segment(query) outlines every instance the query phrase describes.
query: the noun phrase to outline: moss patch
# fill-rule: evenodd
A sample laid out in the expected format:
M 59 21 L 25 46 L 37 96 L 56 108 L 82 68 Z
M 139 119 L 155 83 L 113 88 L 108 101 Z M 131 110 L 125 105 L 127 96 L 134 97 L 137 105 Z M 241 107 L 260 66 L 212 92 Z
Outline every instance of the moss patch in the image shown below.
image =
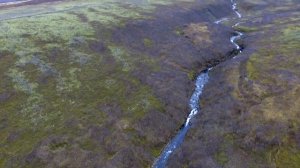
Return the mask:
M 147 47 L 152 47 L 153 43 L 154 42 L 150 39 L 148 38 L 144 38 L 146 39 L 143 39 L 144 46 Z
M 300 165 L 300 151 L 294 148 L 283 148 L 278 151 L 278 152 L 275 159 L 276 159 L 276 167 L 281 168 L 287 168 L 285 167 L 294 168 L 298 168 Z
M 235 27 L 236 30 L 241 32 L 248 33 L 259 31 L 259 28 L 255 27 L 250 27 L 244 26 L 238 25 L 240 26 Z

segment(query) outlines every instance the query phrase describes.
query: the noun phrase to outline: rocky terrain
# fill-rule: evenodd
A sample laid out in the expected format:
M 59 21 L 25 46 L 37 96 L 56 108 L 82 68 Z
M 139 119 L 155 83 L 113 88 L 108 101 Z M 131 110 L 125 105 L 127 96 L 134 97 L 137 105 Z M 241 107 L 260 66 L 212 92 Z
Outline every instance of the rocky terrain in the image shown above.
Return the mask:
M 170 158 L 168 167 L 203 167 L 207 168 L 228 167 L 280 167 L 297 168 L 300 164 L 300 142 L 299 121 L 300 91 L 299 32 L 300 4 L 298 0 L 262 1 L 238 0 L 238 9 L 244 15 L 236 29 L 244 33 L 244 38 L 238 42 L 245 49 L 236 59 L 231 59 L 237 52 L 229 40 L 234 31 L 230 26 L 238 20 L 232 11 L 230 0 L 122 0 L 70 0 L 56 1 L 36 0 L 22 4 L 0 6 L 0 167 L 14 168 L 39 167 L 59 167 L 80 168 L 84 167 L 131 168 L 150 167 L 172 137 L 174 137 L 184 122 L 189 112 L 188 101 L 194 89 L 194 80 L 198 73 L 209 67 L 216 66 L 210 74 L 210 80 L 205 87 L 200 103 L 203 108 L 201 112 L 193 122 L 193 126 L 183 144 Z M 213 22 L 222 18 L 231 18 L 219 24 Z

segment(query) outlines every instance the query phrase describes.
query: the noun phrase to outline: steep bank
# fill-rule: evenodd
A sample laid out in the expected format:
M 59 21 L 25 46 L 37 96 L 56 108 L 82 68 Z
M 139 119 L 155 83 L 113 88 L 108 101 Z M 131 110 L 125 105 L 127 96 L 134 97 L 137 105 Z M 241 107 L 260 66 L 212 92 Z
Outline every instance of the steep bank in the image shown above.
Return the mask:
M 299 34 L 299 3 L 295 1 L 251 1 L 246 0 L 238 2 L 238 8 L 244 15 L 241 24 L 235 29 L 247 33 L 243 41 L 245 49 L 239 57 L 221 64 L 211 72 L 209 83 L 205 87 L 201 103 L 203 115 L 197 117 L 195 125 L 189 132 L 183 145 L 171 158 L 168 167 L 207 167 L 216 168 L 220 167 L 257 168 L 286 168 L 284 167 L 295 168 L 300 166 L 299 111 L 300 98 L 299 89 Z

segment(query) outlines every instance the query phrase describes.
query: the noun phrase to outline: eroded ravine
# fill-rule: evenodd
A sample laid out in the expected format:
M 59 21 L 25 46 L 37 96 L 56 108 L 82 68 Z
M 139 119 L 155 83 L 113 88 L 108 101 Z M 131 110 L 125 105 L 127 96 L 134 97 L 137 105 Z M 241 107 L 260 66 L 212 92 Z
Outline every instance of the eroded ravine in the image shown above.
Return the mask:
M 181 145 L 184 140 L 185 136 L 192 124 L 191 121 L 196 115 L 200 112 L 201 108 L 199 105 L 199 101 L 205 85 L 208 83 L 209 79 L 209 72 L 215 67 L 210 67 L 212 68 L 207 69 L 200 73 L 200 74 L 197 78 L 195 84 L 195 89 L 190 99 L 189 105 L 191 110 L 190 114 L 188 116 L 184 125 L 174 138 L 169 142 L 160 155 L 155 161 L 152 167 L 155 168 L 165 168 L 167 164 L 169 158 L 174 151 Z M 230 38 L 230 42 L 235 46 L 236 51 L 239 51 L 236 53 L 241 53 L 243 48 L 237 43 L 237 40 L 241 39 L 243 35 L 243 33 L 238 31 L 235 31 L 233 36 Z M 237 3 L 233 0 L 231 0 L 232 5 L 232 9 L 238 18 L 242 18 L 242 16 L 239 12 L 237 7 Z M 218 24 L 219 24 L 225 21 L 229 20 L 229 18 L 223 18 L 213 23 Z M 239 22 L 235 24 L 231 27 L 233 28 L 239 25 L 240 24 Z M 231 58 L 235 58 L 238 54 L 237 54 Z

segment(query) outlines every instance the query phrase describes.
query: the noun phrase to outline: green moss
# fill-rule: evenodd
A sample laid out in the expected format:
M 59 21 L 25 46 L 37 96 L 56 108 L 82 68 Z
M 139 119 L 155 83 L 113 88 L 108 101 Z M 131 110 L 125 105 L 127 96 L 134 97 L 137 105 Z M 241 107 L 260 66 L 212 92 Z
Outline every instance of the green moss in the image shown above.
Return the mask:
M 217 153 L 214 155 L 215 160 L 222 166 L 224 166 L 229 160 L 226 153 L 223 151 L 221 151 Z
M 54 143 L 50 144 L 50 150 L 54 150 L 52 151 L 57 150 L 58 150 L 62 148 L 67 148 L 71 145 L 69 143 L 65 142 L 60 142 L 58 143 Z
M 151 148 L 151 153 L 153 157 L 157 158 L 161 153 L 161 148 L 153 148 L 155 147 Z
M 69 68 L 68 71 L 68 77 L 65 77 L 59 76 L 58 81 L 57 88 L 58 92 L 65 91 L 70 92 L 76 90 L 74 89 L 79 89 L 81 85 L 81 83 L 77 78 L 77 72 L 78 74 L 81 70 L 78 68 Z
M 246 65 L 248 76 L 249 79 L 254 80 L 258 79 L 259 75 L 258 69 L 254 66 L 256 66 L 255 61 L 255 59 L 256 55 L 252 55 L 252 56 L 248 62 L 247 63 L 247 67 Z
M 299 168 L 300 166 L 300 151 L 295 148 L 281 148 L 278 152 L 275 159 L 276 165 L 277 168 Z
M 1 158 L 0 161 L 0 167 L 4 167 L 5 163 L 5 160 Z
M 282 36 L 278 37 L 282 40 L 284 40 L 284 42 L 288 43 L 289 47 L 298 47 L 294 45 L 298 45 L 300 42 L 300 26 L 296 26 L 292 25 L 293 26 L 289 26 L 282 31 Z M 290 46 L 291 45 L 293 46 Z
M 193 70 L 192 70 L 188 72 L 188 78 L 191 80 L 195 80 L 197 76 L 197 72 Z
M 233 149 L 237 147 L 235 145 L 234 147 L 235 139 L 235 135 L 233 134 L 226 134 L 223 136 L 224 140 L 223 138 L 223 143 L 220 145 L 219 150 L 219 151 L 214 154 L 214 158 L 217 162 L 219 164 L 222 166 L 225 166 L 228 162 L 229 161 L 228 154 L 225 152 L 229 149 Z
M 7 143 L 9 142 L 6 142 L 6 146 L 2 148 L 1 148 L 0 152 L 3 153 L 8 154 L 5 159 L 10 156 L 14 154 L 24 154 L 24 153 L 32 150 L 33 146 L 37 144 L 39 140 L 35 137 L 42 137 L 46 134 L 26 129 L 26 131 L 22 132 L 19 138 L 13 142 Z M 19 126 L 17 122 L 13 125 L 18 126 Z M 4 143 L 6 139 L 3 139 L 2 142 L 4 141 Z M 18 130 L 20 130 L 19 128 Z
M 240 26 L 235 27 L 236 30 L 241 32 L 248 33 L 255 32 L 259 30 L 259 28 L 255 27 L 250 27 L 244 26 L 238 25 Z
M 297 88 L 297 85 L 289 83 L 289 79 L 293 76 L 297 78 L 300 76 L 298 68 L 300 61 L 299 57 L 300 33 L 300 29 L 298 25 L 292 24 L 286 24 L 284 25 L 271 25 L 274 26 L 278 26 L 270 32 L 269 38 L 260 40 L 256 45 L 260 47 L 249 59 L 246 65 L 247 74 L 249 79 L 253 80 L 252 87 L 253 91 L 249 92 L 258 96 L 262 100 L 257 109 L 259 112 L 259 117 L 265 117 L 259 120 L 260 124 L 267 125 L 272 125 L 268 122 L 272 120 L 272 124 L 279 123 L 289 127 L 287 132 L 280 133 L 275 129 L 264 132 L 263 137 L 265 141 L 270 142 L 276 138 L 280 138 L 280 146 L 271 146 L 267 147 L 262 150 L 254 151 L 251 155 L 252 159 L 261 163 L 270 165 L 272 164 L 279 168 L 288 167 L 300 167 L 300 153 L 298 147 L 290 140 L 295 138 L 284 138 L 293 132 L 297 132 L 299 127 L 299 121 L 296 116 L 296 112 L 298 108 L 289 98 L 293 99 L 298 96 L 298 93 L 291 91 Z M 255 162 L 252 167 L 258 166 Z M 286 101 L 281 102 L 282 98 Z M 277 92 L 282 89 L 281 93 Z M 284 139 L 290 139 L 288 141 Z
M 261 49 L 256 53 L 252 55 L 247 63 L 247 67 L 248 77 L 252 80 L 261 80 L 266 82 L 270 82 L 268 78 L 264 72 L 274 69 L 290 70 L 295 64 L 300 63 L 300 59 L 297 56 L 298 47 L 300 44 L 300 28 L 296 26 L 288 26 L 283 29 L 278 37 L 272 38 L 262 43 L 271 43 L 274 45 L 269 49 Z M 285 57 L 285 61 L 277 62 L 279 63 L 274 64 L 274 60 L 275 62 L 278 55 Z
M 183 168 L 189 168 L 189 165 L 185 164 L 184 163 Z
M 143 39 L 144 46 L 147 47 L 152 47 L 153 45 L 153 41 L 150 39 L 148 38 L 144 38 L 146 39 Z
M 98 148 L 96 144 L 92 139 L 87 138 L 83 140 L 80 144 L 80 148 L 88 151 L 94 151 L 98 149 L 96 148 Z

